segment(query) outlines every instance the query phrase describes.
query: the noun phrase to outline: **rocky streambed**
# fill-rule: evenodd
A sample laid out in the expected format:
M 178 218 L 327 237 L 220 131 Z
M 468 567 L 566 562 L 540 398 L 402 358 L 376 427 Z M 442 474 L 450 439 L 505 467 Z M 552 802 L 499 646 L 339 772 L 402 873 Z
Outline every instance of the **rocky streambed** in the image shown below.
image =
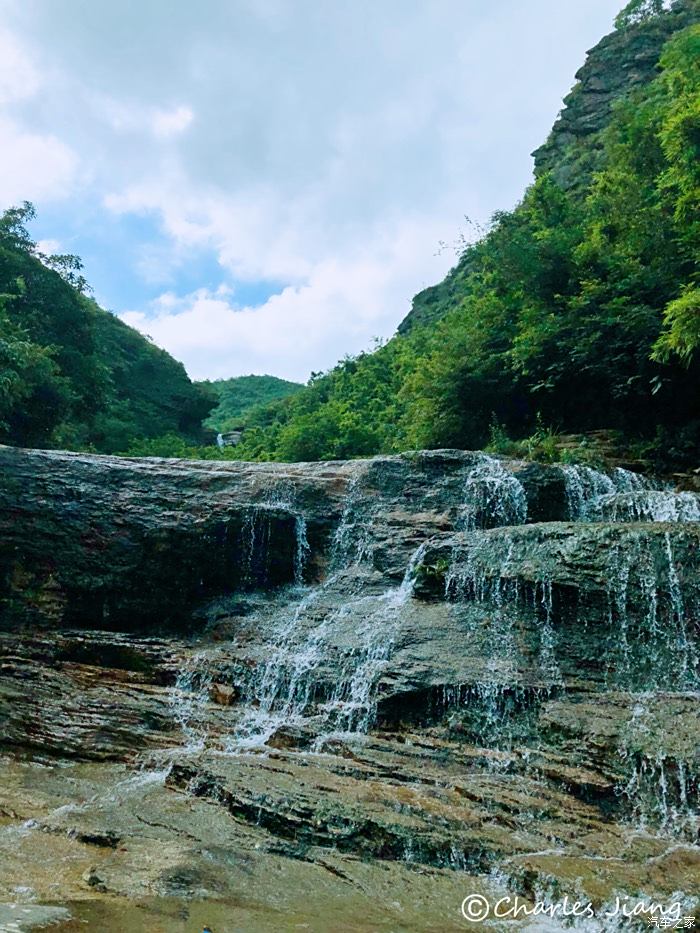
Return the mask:
M 626 471 L 529 464 L 460 451 L 435 451 L 347 462 L 291 465 L 138 460 L 0 448 L 0 930 L 193 931 L 376 931 L 439 931 L 473 929 L 460 910 L 466 896 L 555 904 L 567 896 L 592 905 L 595 915 L 567 921 L 544 914 L 487 920 L 488 929 L 627 929 L 630 923 L 613 914 L 616 901 L 679 904 L 683 915 L 700 917 L 698 636 L 700 625 L 700 497 Z

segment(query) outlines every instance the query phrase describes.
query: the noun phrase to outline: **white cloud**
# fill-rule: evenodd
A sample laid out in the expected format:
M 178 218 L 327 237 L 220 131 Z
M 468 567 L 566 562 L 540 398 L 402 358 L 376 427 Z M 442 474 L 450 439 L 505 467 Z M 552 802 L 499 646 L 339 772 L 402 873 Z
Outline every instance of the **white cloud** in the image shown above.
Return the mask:
M 349 4 L 319 3 L 315 0 L 209 0 L 205 10 L 159 0 L 132 8 L 116 2 L 8 0 L 9 58 L 17 68 L 0 66 L 0 91 L 9 101 L 0 128 L 8 136 L 0 149 L 0 199 L 41 201 L 62 196 L 72 228 L 50 233 L 72 243 L 96 230 L 109 273 L 102 282 L 86 269 L 97 291 L 115 308 L 185 362 L 194 375 L 229 375 L 252 370 L 302 378 L 394 331 L 415 291 L 442 278 L 454 257 L 434 256 L 439 240 L 454 240 L 466 214 L 479 221 L 517 201 L 530 175 L 529 152 L 543 140 L 586 50 L 609 28 L 621 0 L 569 4 L 554 0 L 505 0 L 355 1 Z M 257 308 L 235 306 L 233 297 L 216 291 L 219 280 L 240 286 L 279 282 L 279 292 Z M 191 256 L 207 256 L 205 289 L 194 289 Z M 149 303 L 154 287 L 173 289 L 169 302 Z
M 182 297 L 166 291 L 145 311 L 130 311 L 121 315 L 126 322 L 152 337 L 155 342 L 183 361 L 194 378 L 225 377 L 233 373 L 271 373 L 304 382 L 311 371 L 328 365 L 346 352 L 355 353 L 367 348 L 371 336 L 387 333 L 408 309 L 406 298 L 418 286 L 434 280 L 436 257 L 424 255 L 421 226 L 409 222 L 372 241 L 356 254 L 319 263 L 302 284 L 288 286 L 257 307 L 238 307 L 230 290 L 200 290 Z
M 74 180 L 78 161 L 71 149 L 53 135 L 42 135 L 25 132 L 12 120 L 0 118 L 0 205 L 7 206 L 19 203 L 24 200 L 37 201 L 47 201 L 64 195 Z
M 61 243 L 57 240 L 53 239 L 43 239 L 36 242 L 37 250 L 45 255 L 51 255 L 60 254 L 62 251 Z
M 190 126 L 194 118 L 194 112 L 189 106 L 181 105 L 170 107 L 146 106 L 140 100 L 122 99 L 97 91 L 91 91 L 86 97 L 86 103 L 97 119 L 119 135 L 143 136 L 147 133 L 160 140 L 166 140 L 178 137 Z
M 28 98 L 36 94 L 41 85 L 40 77 L 27 52 L 15 36 L 5 30 L 0 30 L 0 104 L 11 102 Z
M 166 138 L 179 135 L 189 127 L 194 117 L 193 111 L 188 106 L 179 106 L 171 110 L 162 110 L 154 112 L 152 123 L 153 133 L 160 138 Z
M 54 133 L 37 131 L 26 126 L 24 121 L 10 112 L 20 110 L 22 104 L 32 101 L 43 87 L 44 81 L 28 48 L 18 37 L 6 29 L 0 29 L 0 108 L 0 172 L 0 209 L 28 200 L 49 200 L 65 194 L 74 177 L 78 160 L 71 148 Z

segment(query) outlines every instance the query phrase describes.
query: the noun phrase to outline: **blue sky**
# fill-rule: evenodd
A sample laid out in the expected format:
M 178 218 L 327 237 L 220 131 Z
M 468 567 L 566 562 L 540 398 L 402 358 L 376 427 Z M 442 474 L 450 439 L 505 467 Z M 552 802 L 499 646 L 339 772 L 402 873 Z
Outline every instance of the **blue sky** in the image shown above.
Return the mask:
M 98 300 L 182 360 L 195 379 L 267 372 L 299 380 L 390 335 L 409 308 L 412 294 L 443 277 L 455 257 L 437 246 L 466 232 L 465 215 L 483 223 L 494 211 L 514 206 L 531 176 L 531 151 L 544 139 L 587 51 L 610 27 L 622 0 L 589 0 L 584 4 L 554 0 L 364 0 L 210 0 L 197 6 L 176 0 L 0 0 L 0 207 L 31 199 L 40 213 L 32 231 L 47 250 L 79 253 Z

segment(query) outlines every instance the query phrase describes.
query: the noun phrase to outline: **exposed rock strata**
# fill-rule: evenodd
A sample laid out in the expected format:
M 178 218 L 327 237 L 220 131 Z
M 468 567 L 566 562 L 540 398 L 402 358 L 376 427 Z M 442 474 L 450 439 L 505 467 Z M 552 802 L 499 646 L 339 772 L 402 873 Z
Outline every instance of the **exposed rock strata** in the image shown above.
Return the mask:
M 315 465 L 196 464 L 15 451 L 0 448 L 0 564 L 4 580 L 0 652 L 0 737 L 8 755 L 0 801 L 0 901 L 28 899 L 35 904 L 68 904 L 76 916 L 106 931 L 143 929 L 176 901 L 194 922 L 225 928 L 229 917 L 253 930 L 280 929 L 277 904 L 301 923 L 321 917 L 324 898 L 341 912 L 313 927 L 323 931 L 347 927 L 348 910 L 359 910 L 378 929 L 402 929 L 402 915 L 421 931 L 462 929 L 458 906 L 468 891 L 581 893 L 601 905 L 621 891 L 668 898 L 675 890 L 692 894 L 700 869 L 698 839 L 700 719 L 697 702 L 699 526 L 690 521 L 610 523 L 659 506 L 634 477 L 623 476 L 616 491 L 608 477 L 451 451 Z M 153 913 L 135 914 L 133 904 L 146 897 Z M 599 521 L 568 521 L 574 515 L 597 514 Z

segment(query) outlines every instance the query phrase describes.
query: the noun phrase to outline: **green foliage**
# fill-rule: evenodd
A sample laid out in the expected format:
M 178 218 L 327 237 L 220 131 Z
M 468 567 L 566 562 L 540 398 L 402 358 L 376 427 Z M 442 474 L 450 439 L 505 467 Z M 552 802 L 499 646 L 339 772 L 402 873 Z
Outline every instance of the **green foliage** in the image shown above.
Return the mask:
M 69 402 L 69 388 L 61 377 L 50 348 L 38 346 L 30 341 L 23 329 L 12 321 L 7 311 L 7 306 L 14 296 L 10 295 L 0 295 L 0 435 L 21 434 L 25 443 L 30 444 L 51 432 L 67 409 Z
M 618 15 L 615 20 L 615 26 L 619 29 L 623 29 L 635 24 L 660 15 L 664 12 L 664 4 L 663 0 L 631 0 Z
M 196 440 L 201 434 L 201 422 L 215 401 L 206 391 L 192 385 L 181 364 L 89 299 L 79 258 L 66 255 L 48 257 L 38 252 L 25 226 L 34 216 L 34 208 L 26 202 L 21 208 L 11 208 L 0 217 L 0 441 L 29 446 L 55 446 L 111 452 L 127 446 L 134 438 L 147 437 L 174 431 Z
M 252 409 L 291 395 L 303 388 L 300 384 L 267 375 L 251 375 L 198 383 L 219 401 L 204 422 L 205 426 L 217 432 L 225 432 L 233 430 L 243 423 L 248 412 Z
M 445 281 L 416 295 L 412 313 L 390 342 L 313 377 L 304 389 L 266 376 L 191 385 L 181 366 L 86 298 L 78 264 L 67 257 L 38 257 L 24 226 L 30 206 L 12 210 L 0 220 L 0 360 L 0 416 L 2 437 L 126 451 L 131 455 L 291 461 L 355 457 L 427 447 L 482 447 L 526 457 L 590 461 L 595 450 L 564 443 L 559 431 L 580 434 L 604 428 L 635 439 L 635 450 L 667 466 L 696 459 L 700 420 L 700 87 L 700 8 L 696 0 L 675 0 L 669 13 L 657 0 L 636 0 L 623 10 L 614 36 L 603 41 L 597 67 L 612 70 L 601 76 L 605 102 L 595 114 L 583 81 L 567 100 L 582 132 L 561 131 L 540 160 L 537 177 L 513 212 L 499 213 L 478 241 L 465 247 Z M 197 425 L 216 404 L 206 426 L 216 431 L 245 425 L 241 445 L 221 451 L 197 435 Z M 635 68 L 616 67 L 624 54 Z M 51 398 L 43 413 L 36 399 Z M 652 67 L 663 43 L 656 77 Z
M 664 317 L 667 328 L 655 343 L 654 358 L 665 362 L 675 353 L 683 359 L 690 360 L 700 344 L 700 288 L 693 286 L 687 286 L 680 297 L 670 302 L 665 308 Z
M 578 440 L 565 435 L 560 431 L 543 423 L 539 416 L 536 427 L 532 434 L 521 440 L 514 440 L 510 438 L 504 426 L 495 421 L 491 425 L 489 441 L 485 448 L 488 453 L 547 463 L 560 463 L 583 464 L 594 466 L 603 466 L 605 459 L 599 448 L 584 437 Z
M 666 361 L 674 354 L 687 362 L 691 361 L 700 345 L 700 269 L 698 263 L 700 255 L 700 24 L 683 32 L 668 43 L 661 60 L 664 70 L 660 81 L 667 107 L 660 122 L 659 139 L 665 159 L 664 170 L 660 178 L 660 190 L 666 204 L 672 209 L 676 235 L 688 254 L 687 279 L 679 294 L 666 305 L 664 313 L 665 328 L 656 344 L 654 356 L 657 360 Z
M 101 353 L 109 366 L 110 389 L 108 403 L 93 421 L 89 440 L 100 450 L 114 452 L 127 446 L 132 438 L 147 438 L 175 432 L 192 442 L 202 440 L 201 424 L 215 402 L 213 395 L 206 387 L 192 385 L 182 365 L 113 315 L 105 313 L 91 302 L 94 319 L 94 330 Z
M 679 31 L 664 46 L 659 77 L 621 97 L 604 128 L 584 141 L 596 160 L 580 157 L 581 165 L 598 165 L 598 171 L 585 170 L 576 184 L 561 184 L 554 171 L 541 173 L 514 211 L 497 215 L 482 239 L 466 248 L 445 282 L 417 296 L 408 326 L 379 350 L 346 360 L 293 397 L 251 413 L 239 454 L 252 459 L 315 459 L 364 455 L 419 447 L 505 445 L 514 453 L 511 437 L 528 438 L 518 444 L 521 456 L 587 458 L 587 450 L 560 452 L 558 429 L 580 433 L 604 427 L 652 438 L 659 427 L 677 431 L 700 418 L 698 342 L 698 258 L 700 254 L 700 80 L 699 25 Z M 624 14 L 643 28 L 645 19 L 672 15 L 638 2 Z

